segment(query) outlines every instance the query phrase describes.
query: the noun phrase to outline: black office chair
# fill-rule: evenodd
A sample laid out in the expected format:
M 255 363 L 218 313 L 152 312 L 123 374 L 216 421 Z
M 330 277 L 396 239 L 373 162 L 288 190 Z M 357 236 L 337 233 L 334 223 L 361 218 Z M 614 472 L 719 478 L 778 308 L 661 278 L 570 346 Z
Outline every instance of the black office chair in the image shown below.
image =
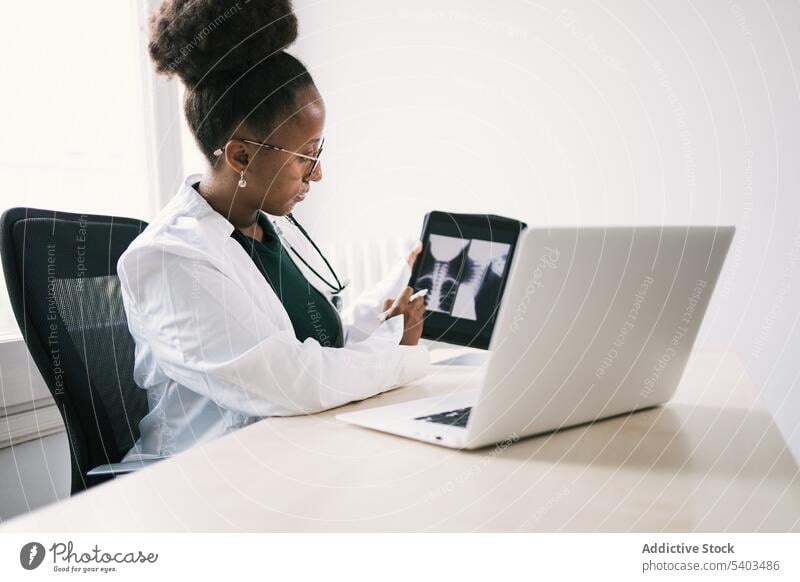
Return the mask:
M 71 457 L 71 489 L 72 495 L 109 479 L 113 475 L 91 475 L 90 470 L 99 465 L 119 462 L 139 437 L 138 422 L 149 411 L 145 393 L 133 381 L 134 341 L 128 330 L 116 268 L 117 260 L 130 243 L 146 226 L 146 222 L 127 218 L 69 213 L 29 208 L 11 208 L 0 216 L 0 251 L 5 279 L 14 313 L 29 351 L 56 402 L 66 427 Z

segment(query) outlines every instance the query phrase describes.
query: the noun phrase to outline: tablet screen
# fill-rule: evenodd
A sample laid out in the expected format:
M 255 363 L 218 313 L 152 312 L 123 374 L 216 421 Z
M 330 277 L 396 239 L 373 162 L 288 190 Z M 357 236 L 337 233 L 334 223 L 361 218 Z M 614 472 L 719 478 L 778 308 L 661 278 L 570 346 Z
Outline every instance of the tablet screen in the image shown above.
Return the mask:
M 524 224 L 518 221 L 493 215 L 458 214 L 435 211 L 426 215 L 422 237 L 423 249 L 413 267 L 410 285 L 416 290 L 427 289 L 423 338 L 486 349 L 490 341 L 516 243 Z

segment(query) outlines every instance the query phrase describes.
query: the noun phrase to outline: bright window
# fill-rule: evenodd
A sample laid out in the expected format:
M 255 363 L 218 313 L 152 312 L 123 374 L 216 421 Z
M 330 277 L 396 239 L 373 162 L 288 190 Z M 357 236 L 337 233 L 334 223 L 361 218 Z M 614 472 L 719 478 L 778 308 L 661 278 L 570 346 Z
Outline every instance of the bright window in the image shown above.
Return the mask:
M 6 25 L 0 39 L 0 77 L 4 80 L 0 97 L 0 152 L 0 211 L 17 205 L 77 212 L 119 215 L 148 219 L 156 207 L 146 168 L 145 95 L 143 84 L 145 63 L 137 0 L 41 0 L 37 2 L 14 2 L 4 5 L 3 18 Z M 0 280 L 0 335 L 19 333 L 10 308 L 4 283 Z

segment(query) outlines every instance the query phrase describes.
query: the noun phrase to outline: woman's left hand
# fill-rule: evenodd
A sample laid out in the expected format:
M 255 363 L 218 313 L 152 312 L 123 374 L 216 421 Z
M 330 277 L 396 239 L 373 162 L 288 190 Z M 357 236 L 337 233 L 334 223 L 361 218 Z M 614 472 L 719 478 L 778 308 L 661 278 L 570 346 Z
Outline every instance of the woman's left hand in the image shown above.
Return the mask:
M 423 249 L 422 241 L 418 241 L 415 245 L 411 250 L 407 258 L 407 262 L 409 267 L 413 268 L 414 263 L 417 257 Z

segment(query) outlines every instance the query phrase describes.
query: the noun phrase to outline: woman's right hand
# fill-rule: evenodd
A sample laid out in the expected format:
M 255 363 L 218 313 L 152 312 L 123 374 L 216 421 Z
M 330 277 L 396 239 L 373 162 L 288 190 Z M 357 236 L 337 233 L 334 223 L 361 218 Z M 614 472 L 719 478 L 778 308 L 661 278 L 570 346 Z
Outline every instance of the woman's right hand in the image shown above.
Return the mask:
M 390 298 L 384 301 L 384 311 L 388 310 L 392 307 L 392 311 L 388 314 L 387 319 L 402 314 L 404 317 L 404 331 L 400 343 L 402 345 L 417 345 L 421 336 L 423 328 L 423 321 L 425 309 L 425 302 L 423 297 L 419 297 L 413 301 L 409 302 L 409 298 L 413 293 L 413 289 L 408 285 L 400 295 L 397 301 L 397 305 L 393 305 L 396 301 Z

